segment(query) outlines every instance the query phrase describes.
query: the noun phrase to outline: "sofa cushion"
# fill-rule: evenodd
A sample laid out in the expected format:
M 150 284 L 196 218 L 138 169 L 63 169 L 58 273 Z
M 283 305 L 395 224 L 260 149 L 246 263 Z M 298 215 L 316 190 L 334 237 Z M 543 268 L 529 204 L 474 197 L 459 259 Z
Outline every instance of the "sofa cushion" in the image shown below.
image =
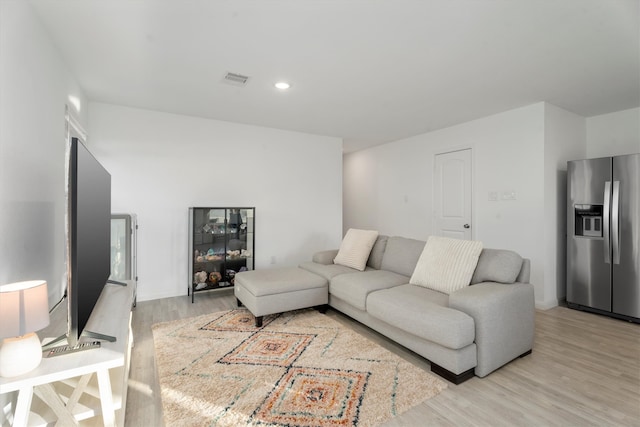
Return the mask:
M 408 283 L 409 279 L 408 277 L 384 270 L 377 270 L 373 269 L 368 271 L 338 275 L 331 280 L 329 287 L 329 293 L 339 298 L 361 310 L 366 310 L 366 301 L 367 297 L 371 292 L 396 286 Z
M 479 256 L 482 249 L 482 243 L 478 241 L 463 240 L 437 236 L 430 236 L 418 261 L 410 280 L 411 284 L 423 286 L 438 291 L 449 294 L 469 285 L 478 261 Z
M 475 326 L 473 318 L 463 312 L 446 307 L 449 296 L 423 287 L 408 284 L 370 293 L 367 299 L 367 313 L 376 318 L 411 334 L 454 350 L 465 347 L 473 343 L 475 338 Z
M 388 236 L 382 235 L 378 235 L 378 236 L 369 256 L 367 263 L 367 266 L 371 267 L 375 269 L 381 269 L 382 260 L 385 250 L 388 238 Z
M 395 236 L 393 236 L 388 238 L 380 269 L 391 271 L 411 278 L 417 262 L 425 246 L 425 242 L 418 240 Z
M 298 265 L 303 269 L 321 276 L 328 280 L 330 280 L 334 277 L 338 275 L 357 272 L 358 270 L 348 267 L 336 264 L 331 264 L 327 265 L 316 263 L 312 261 L 304 262 Z M 367 269 L 371 269 L 368 266 Z
M 353 268 L 362 272 L 365 269 L 369 256 L 378 236 L 378 232 L 374 230 L 363 230 L 350 228 L 347 232 L 342 241 L 337 255 L 333 263 Z
M 507 250 L 499 250 L 484 248 L 481 253 L 471 281 L 471 285 L 482 282 L 495 282 L 508 284 L 514 283 L 520 272 L 522 266 L 523 260 L 521 256 L 515 252 Z
M 317 275 L 305 270 L 298 268 L 279 268 L 275 269 L 263 269 L 240 272 L 235 275 L 235 285 L 243 287 L 254 297 L 260 297 L 279 294 L 293 294 L 297 291 L 301 291 L 310 289 L 327 287 L 327 280 Z

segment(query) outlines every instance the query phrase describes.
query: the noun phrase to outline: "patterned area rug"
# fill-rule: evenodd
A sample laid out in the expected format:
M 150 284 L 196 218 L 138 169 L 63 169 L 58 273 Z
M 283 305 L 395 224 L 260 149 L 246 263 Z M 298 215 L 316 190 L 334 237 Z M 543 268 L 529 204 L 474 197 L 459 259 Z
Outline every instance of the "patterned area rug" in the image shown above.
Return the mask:
M 447 387 L 445 382 L 416 367 L 330 318 L 314 310 L 302 310 L 264 318 L 263 327 L 255 328 L 253 316 L 244 308 L 176 321 L 154 324 L 153 331 L 165 424 L 184 426 L 373 426 L 381 423 L 436 395 Z

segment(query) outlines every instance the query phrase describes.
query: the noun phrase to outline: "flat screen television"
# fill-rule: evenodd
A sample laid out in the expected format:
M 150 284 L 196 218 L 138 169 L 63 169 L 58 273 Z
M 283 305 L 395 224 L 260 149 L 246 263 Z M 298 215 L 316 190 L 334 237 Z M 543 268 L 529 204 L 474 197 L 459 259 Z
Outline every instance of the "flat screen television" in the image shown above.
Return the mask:
M 76 345 L 81 336 L 102 338 L 99 333 L 85 330 L 87 322 L 110 275 L 111 182 L 111 177 L 108 171 L 100 164 L 78 138 L 72 138 L 67 149 L 66 161 L 67 171 L 67 188 L 66 193 L 67 205 L 66 226 L 67 248 L 67 286 L 68 324 L 67 339 L 70 345 Z

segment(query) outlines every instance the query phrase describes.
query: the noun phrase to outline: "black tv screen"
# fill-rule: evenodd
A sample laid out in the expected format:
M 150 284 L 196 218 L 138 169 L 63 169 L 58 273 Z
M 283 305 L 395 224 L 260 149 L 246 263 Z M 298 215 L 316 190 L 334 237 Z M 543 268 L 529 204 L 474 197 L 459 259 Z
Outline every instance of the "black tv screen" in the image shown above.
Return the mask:
M 83 333 L 88 320 L 110 274 L 110 229 L 111 207 L 111 176 L 106 170 L 77 138 L 71 138 L 68 152 L 67 197 L 67 260 L 68 287 L 67 291 L 68 303 L 68 340 L 70 345 L 76 345 Z

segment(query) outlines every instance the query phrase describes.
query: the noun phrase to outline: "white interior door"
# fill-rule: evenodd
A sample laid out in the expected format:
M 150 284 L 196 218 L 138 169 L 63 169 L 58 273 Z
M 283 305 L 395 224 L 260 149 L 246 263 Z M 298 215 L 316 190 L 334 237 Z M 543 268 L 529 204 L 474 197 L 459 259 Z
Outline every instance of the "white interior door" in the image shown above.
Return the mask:
M 435 215 L 435 235 L 468 240 L 472 240 L 472 199 L 471 176 L 471 148 L 452 152 L 435 155 L 434 201 Z

